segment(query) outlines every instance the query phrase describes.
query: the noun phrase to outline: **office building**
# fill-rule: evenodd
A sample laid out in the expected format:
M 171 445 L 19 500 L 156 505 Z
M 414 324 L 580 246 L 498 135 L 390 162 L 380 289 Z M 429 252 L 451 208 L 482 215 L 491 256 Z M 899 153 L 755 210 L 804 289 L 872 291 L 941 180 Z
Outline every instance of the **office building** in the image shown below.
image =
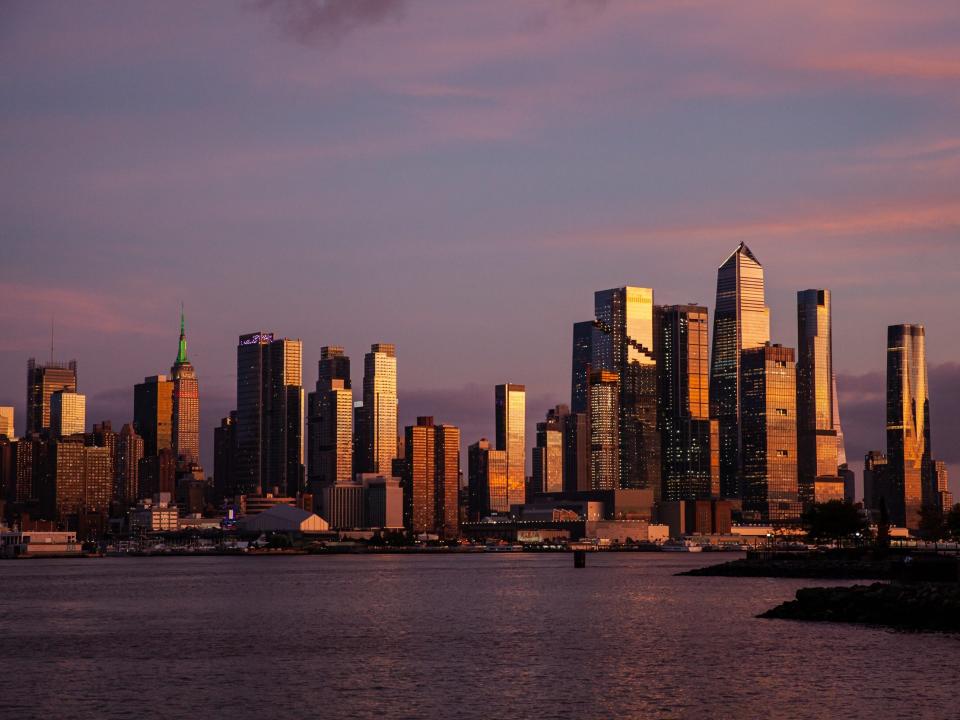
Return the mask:
M 893 325 L 888 328 L 887 357 L 887 455 L 894 498 L 889 510 L 892 523 L 912 529 L 919 529 L 920 509 L 924 502 L 934 504 L 929 482 L 925 482 L 929 476 L 931 464 L 930 424 L 925 337 L 923 325 Z
M 371 351 L 364 356 L 363 404 L 355 409 L 355 429 L 354 472 L 388 474 L 392 472 L 393 462 L 398 456 L 398 438 L 397 365 L 395 344 L 378 343 L 371 345 Z
M 742 351 L 763 346 L 770 340 L 769 311 L 765 304 L 763 267 L 745 244 L 741 243 L 719 268 L 718 272 L 710 387 L 711 416 L 719 421 L 720 492 L 722 497 L 733 498 L 742 496 L 740 439 L 741 381 L 740 363 Z
M 506 452 L 507 466 L 507 510 L 512 505 L 522 504 L 525 500 L 525 385 L 506 383 L 495 386 L 495 409 L 496 443 L 497 449 Z
M 181 311 L 179 344 L 177 358 L 171 369 L 172 393 L 172 446 L 176 456 L 187 462 L 198 462 L 200 458 L 200 417 L 198 379 L 194 368 L 188 359 L 184 316 Z
M 837 478 L 839 465 L 837 428 L 835 422 L 838 411 L 834 395 L 835 383 L 832 356 L 832 311 L 830 290 L 811 289 L 797 292 L 798 342 L 796 368 L 797 397 L 798 489 L 800 502 L 808 504 L 815 499 L 814 486 L 818 478 Z
M 351 480 L 353 463 L 353 420 L 354 406 L 349 374 L 349 358 L 343 354 L 343 348 L 336 346 L 327 346 L 322 348 L 315 391 L 308 395 L 308 475 L 311 492 L 317 493 L 323 485 Z
M 604 370 L 616 373 L 619 378 L 618 393 L 619 477 L 618 486 L 623 489 L 651 489 L 659 497 L 661 481 L 661 445 L 657 424 L 657 374 L 653 320 L 653 290 L 648 288 L 623 287 L 595 292 L 596 334 L 594 338 L 591 371 Z
M 23 434 L 42 433 L 50 429 L 50 404 L 53 393 L 61 390 L 77 392 L 77 364 L 75 360 L 64 363 L 57 362 L 39 363 L 33 358 L 28 360 L 27 379 L 26 428 Z
M 47 510 L 51 517 L 70 527 L 76 527 L 80 517 L 88 513 L 104 515 L 108 513 L 114 487 L 113 462 L 109 448 L 85 446 L 82 442 L 57 440 L 50 443 L 47 456 L 47 465 L 43 496 Z
M 589 420 L 589 411 L 583 412 L 572 412 L 563 418 L 563 433 L 564 453 L 563 462 L 564 492 L 588 491 L 592 488 L 591 477 L 591 444 Z
M 143 457 L 144 447 L 144 441 L 134 430 L 131 424 L 124 424 L 120 431 L 115 450 L 115 493 L 118 500 L 125 505 L 129 506 L 135 504 L 138 499 L 139 483 L 139 465 Z
M 142 457 L 138 464 L 138 499 L 150 498 L 159 493 L 168 493 L 173 497 L 176 493 L 176 473 L 177 467 L 176 456 L 171 448 L 162 448 L 157 455 Z
M 793 349 L 768 344 L 763 347 L 743 351 L 741 362 L 741 409 L 740 430 L 742 437 L 744 488 L 743 505 L 745 517 L 764 522 L 792 521 L 800 518 L 797 479 L 796 370 Z
M 486 438 L 482 438 L 468 448 L 468 517 L 470 521 L 478 521 L 494 513 L 505 514 L 510 511 L 510 502 L 508 490 L 508 468 L 506 451 L 494 449 Z
M 881 507 L 885 505 L 888 515 L 894 502 L 890 477 L 888 459 L 886 454 L 880 451 L 870 451 L 865 455 L 864 462 L 863 482 L 864 490 L 864 507 L 874 512 L 875 516 L 879 514 Z
M 15 427 L 15 409 L 11 406 L 0 406 L 0 437 L 5 437 L 11 441 L 16 440 Z
M 403 529 L 403 491 L 400 478 L 375 474 L 359 474 L 358 477 L 365 491 L 366 507 L 366 527 L 396 530 Z
M 553 493 L 562 492 L 564 488 L 564 440 L 565 420 L 570 411 L 566 405 L 559 405 L 548 411 L 545 421 L 536 424 L 536 445 L 533 450 L 532 465 L 533 475 L 532 480 L 534 493 Z
M 164 449 L 173 449 L 173 399 L 174 383 L 164 375 L 148 376 L 134 387 L 134 431 L 144 439 L 144 456 L 154 456 Z
M 433 417 L 417 417 L 417 424 L 405 429 L 405 502 L 407 506 L 407 525 L 415 534 L 434 533 L 447 537 L 456 537 L 458 527 L 459 455 L 459 428 L 447 425 L 434 425 Z
M 710 419 L 708 353 L 708 313 L 706 308 L 693 304 L 687 305 L 659 306 L 655 308 L 655 340 L 658 374 L 658 427 L 660 432 L 662 453 L 662 498 L 667 501 L 704 500 L 719 495 L 719 447 L 710 441 L 718 433 L 717 422 Z
M 50 395 L 50 424 L 49 428 L 51 436 L 57 438 L 83 433 L 86 425 L 85 421 L 86 397 L 72 390 L 59 390 Z
M 588 392 L 589 400 L 589 420 L 591 471 L 591 490 L 618 490 L 621 476 L 620 466 L 619 409 L 619 379 L 617 373 L 606 370 L 593 370 L 591 374 Z
M 302 342 L 298 339 L 275 338 L 272 333 L 259 332 L 240 336 L 237 351 L 237 369 L 236 452 L 233 464 L 235 491 L 244 494 L 266 494 L 276 490 L 294 498 L 303 488 L 303 424 L 304 416 L 302 378 Z
M 365 498 L 363 484 L 358 480 L 349 478 L 331 483 L 327 483 L 318 489 L 321 496 L 318 503 L 322 510 L 319 514 L 329 525 L 331 529 L 343 530 L 361 528 L 365 526 Z
M 589 376 L 593 355 L 595 329 L 593 321 L 586 321 L 573 324 L 572 363 L 571 392 L 571 403 L 570 408 L 573 413 L 587 413 L 587 397 L 589 381 Z
M 953 506 L 953 496 L 949 489 L 949 481 L 947 464 L 943 461 L 936 460 L 931 463 L 931 470 L 932 474 L 931 483 L 932 491 L 936 501 L 936 505 L 944 513 L 948 512 Z

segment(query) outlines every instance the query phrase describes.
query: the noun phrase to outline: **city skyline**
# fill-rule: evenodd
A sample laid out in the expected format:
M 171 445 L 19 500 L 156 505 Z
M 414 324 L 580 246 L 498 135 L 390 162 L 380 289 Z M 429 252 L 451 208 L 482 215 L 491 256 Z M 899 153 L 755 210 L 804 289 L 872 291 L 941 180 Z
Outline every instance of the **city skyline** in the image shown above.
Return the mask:
M 278 2 L 265 12 L 230 3 L 148 9 L 5 4 L 0 82 L 9 98 L 0 152 L 5 161 L 0 279 L 0 404 L 15 406 L 18 429 L 23 427 L 22 375 L 25 358 L 48 359 L 50 316 L 54 316 L 56 359 L 78 358 L 88 422 L 130 420 L 129 386 L 169 368 L 179 298 L 190 316 L 191 353 L 201 384 L 201 452 L 205 469 L 212 465 L 211 429 L 233 408 L 232 348 L 237 336 L 259 326 L 304 339 L 304 368 L 313 368 L 323 345 L 341 343 L 357 365 L 372 341 L 396 342 L 400 357 L 400 427 L 424 413 L 461 426 L 465 441 L 495 434 L 486 406 L 489 387 L 507 377 L 526 384 L 530 419 L 568 398 L 569 364 L 541 359 L 569 356 L 569 323 L 587 318 L 595 290 L 623 286 L 653 287 L 661 304 L 698 302 L 713 311 L 716 266 L 743 239 L 764 263 L 772 339 L 796 348 L 796 291 L 816 287 L 833 291 L 834 358 L 849 461 L 858 471 L 863 451 L 883 449 L 885 335 L 888 324 L 923 323 L 928 331 L 934 453 L 943 453 L 958 479 L 960 339 L 952 330 L 960 211 L 950 189 L 958 183 L 956 16 L 948 3 L 930 3 L 921 16 L 893 3 L 854 3 L 841 15 L 800 3 L 771 8 L 749 4 L 726 9 L 621 3 L 495 3 L 489 12 L 411 1 L 395 12 L 297 25 Z M 723 29 L 714 45 L 698 42 L 701 21 Z M 758 37 L 781 37 L 775 52 Z

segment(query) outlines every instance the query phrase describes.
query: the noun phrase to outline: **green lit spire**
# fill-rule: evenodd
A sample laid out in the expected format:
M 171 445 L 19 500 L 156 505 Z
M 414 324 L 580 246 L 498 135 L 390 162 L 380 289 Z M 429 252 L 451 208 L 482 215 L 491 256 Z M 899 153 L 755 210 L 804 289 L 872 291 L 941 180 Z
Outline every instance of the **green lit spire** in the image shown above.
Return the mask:
M 185 331 L 185 321 L 183 308 L 183 304 L 181 303 L 180 331 L 178 352 L 176 364 L 184 364 L 189 362 L 187 358 L 187 349 Z

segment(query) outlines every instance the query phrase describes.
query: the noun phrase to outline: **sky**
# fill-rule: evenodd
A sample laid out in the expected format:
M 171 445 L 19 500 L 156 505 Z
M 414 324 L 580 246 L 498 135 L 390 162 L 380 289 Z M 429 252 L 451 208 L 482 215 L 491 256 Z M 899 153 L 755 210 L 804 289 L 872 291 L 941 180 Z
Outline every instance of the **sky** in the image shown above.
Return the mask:
M 549 406 L 569 400 L 571 324 L 591 317 L 593 291 L 627 284 L 654 288 L 657 303 L 698 302 L 713 308 L 717 265 L 743 240 L 765 266 L 774 342 L 796 345 L 796 290 L 825 286 L 834 292 L 835 358 L 848 454 L 859 476 L 865 450 L 884 448 L 885 326 L 912 321 L 927 326 L 934 455 L 951 463 L 953 491 L 960 494 L 960 336 L 956 316 L 960 295 L 960 17 L 952 0 L 739 1 L 720 3 L 674 0 L 293 0 L 60 2 L 7 0 L 0 7 L 0 400 L 17 408 L 17 429 L 23 429 L 26 359 L 49 357 L 52 316 L 57 359 L 76 358 L 90 423 L 109 417 L 117 426 L 131 419 L 134 382 L 168 370 L 176 355 L 179 303 L 186 306 L 190 358 L 200 375 L 203 458 L 212 473 L 212 429 L 234 405 L 236 337 L 259 329 L 304 339 L 304 384 L 311 389 L 322 344 L 345 345 L 359 384 L 363 355 L 375 341 L 397 343 L 402 423 L 424 414 L 462 427 L 465 445 L 493 432 L 493 384 L 526 383 L 530 428 Z

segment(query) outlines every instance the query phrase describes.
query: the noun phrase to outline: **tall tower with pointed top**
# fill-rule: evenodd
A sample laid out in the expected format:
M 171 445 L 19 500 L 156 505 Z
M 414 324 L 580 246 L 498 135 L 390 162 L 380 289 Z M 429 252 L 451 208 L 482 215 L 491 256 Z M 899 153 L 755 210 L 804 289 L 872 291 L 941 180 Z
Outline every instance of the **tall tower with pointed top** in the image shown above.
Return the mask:
M 171 369 L 171 377 L 173 384 L 172 440 L 174 450 L 177 456 L 189 461 L 199 462 L 200 453 L 199 442 L 199 397 L 198 382 L 195 370 L 187 356 L 187 344 L 185 332 L 185 317 L 181 307 L 179 346 L 176 360 Z
M 765 304 L 763 267 L 745 243 L 741 243 L 719 268 L 718 273 L 710 388 L 711 416 L 719 421 L 720 492 L 723 497 L 741 497 L 743 492 L 741 464 L 740 416 L 741 406 L 741 353 L 745 350 L 762 347 L 770 340 L 769 310 Z

